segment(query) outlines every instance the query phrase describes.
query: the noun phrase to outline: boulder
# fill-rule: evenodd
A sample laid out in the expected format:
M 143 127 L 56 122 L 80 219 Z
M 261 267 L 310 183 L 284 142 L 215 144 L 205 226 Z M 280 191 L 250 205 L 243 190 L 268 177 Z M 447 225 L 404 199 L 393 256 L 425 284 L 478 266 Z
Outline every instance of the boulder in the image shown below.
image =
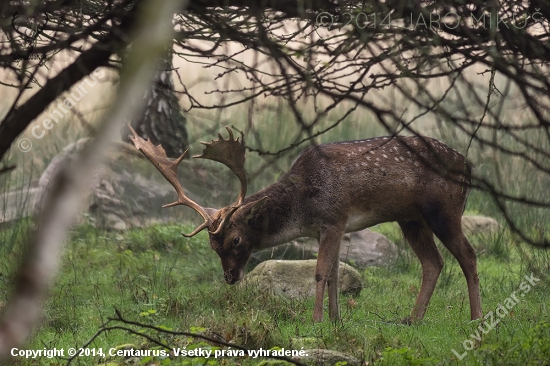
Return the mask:
M 497 234 L 503 229 L 498 222 L 494 219 L 489 217 L 481 216 L 462 216 L 462 225 L 465 236 L 478 235 L 484 235 L 488 236 Z
M 396 260 L 398 255 L 398 249 L 396 245 L 383 235 L 367 229 L 359 231 L 345 234 L 342 240 L 340 248 L 340 260 L 361 269 L 371 266 L 384 266 L 389 264 Z M 317 257 L 319 246 L 316 239 L 308 238 L 300 238 L 292 242 L 253 253 L 251 260 L 253 266 L 267 259 L 312 259 Z
M 315 277 L 316 260 L 269 260 L 261 263 L 249 273 L 242 282 L 242 286 L 252 285 L 258 287 L 260 290 L 293 299 L 298 298 L 306 298 L 315 296 Z M 339 282 L 338 286 L 341 293 L 356 296 L 360 293 L 362 286 L 361 277 L 358 271 L 344 263 L 340 262 L 339 277 Z
M 27 217 L 32 214 L 33 208 L 33 203 L 38 192 L 38 181 L 29 183 L 31 185 L 25 185 L 11 190 L 5 193 L 0 194 L 0 224 L 2 225 L 9 224 L 23 217 Z
M 174 222 L 201 218 L 195 212 L 182 206 L 163 210 L 162 205 L 176 201 L 176 195 L 173 188 L 156 169 L 134 146 L 119 142 L 117 147 L 111 150 L 106 161 L 96 173 L 93 178 L 91 191 L 85 200 L 83 214 L 79 219 L 79 223 L 88 222 L 102 229 L 124 230 L 130 227 L 140 227 L 158 223 Z M 212 193 L 223 194 L 219 187 L 223 187 L 222 178 L 214 177 L 200 166 L 200 162 L 183 160 L 178 170 L 181 183 L 188 197 L 203 202 L 207 199 L 218 198 Z M 44 198 L 52 187 L 50 183 L 55 172 L 78 155 L 90 139 L 84 138 L 68 146 L 54 158 L 40 177 L 33 204 L 35 213 L 40 209 Z
M 301 358 L 299 360 L 309 365 L 334 365 L 339 363 L 344 364 L 348 366 L 357 366 L 361 365 L 359 360 L 351 356 L 341 352 L 332 350 L 324 349 L 307 349 L 303 352 L 308 355 Z

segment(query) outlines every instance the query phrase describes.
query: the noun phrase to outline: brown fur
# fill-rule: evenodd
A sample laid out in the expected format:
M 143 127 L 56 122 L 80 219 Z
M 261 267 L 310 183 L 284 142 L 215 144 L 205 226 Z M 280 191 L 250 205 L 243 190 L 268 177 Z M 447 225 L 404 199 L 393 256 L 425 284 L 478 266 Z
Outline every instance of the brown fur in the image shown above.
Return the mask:
M 409 137 L 390 138 L 386 137 L 321 145 L 308 148 L 298 158 L 289 171 L 276 183 L 244 199 L 243 205 L 237 210 L 218 234 L 210 234 L 210 245 L 220 256 L 226 281 L 232 284 L 242 279 L 246 264 L 253 250 L 275 246 L 299 237 L 310 237 L 319 239 L 320 246 L 315 277 L 317 282 L 314 321 L 322 321 L 325 285 L 328 285 L 330 319 L 338 318 L 338 297 L 336 284 L 338 279 L 339 246 L 344 232 L 360 230 L 383 222 L 398 221 L 407 240 L 422 264 L 422 285 L 415 305 L 408 321 L 417 321 L 423 318 L 444 262 L 435 245 L 433 234 L 437 236 L 458 261 L 465 275 L 469 292 L 472 319 L 480 318 L 482 314 L 475 251 L 462 233 L 461 219 L 468 193 L 469 169 L 462 155 L 438 141 L 430 138 Z

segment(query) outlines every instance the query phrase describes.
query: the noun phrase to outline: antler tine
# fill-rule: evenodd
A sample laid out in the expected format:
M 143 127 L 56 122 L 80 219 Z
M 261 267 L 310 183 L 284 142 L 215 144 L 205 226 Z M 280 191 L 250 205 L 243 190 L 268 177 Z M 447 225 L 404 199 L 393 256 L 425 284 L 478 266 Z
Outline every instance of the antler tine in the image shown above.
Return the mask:
M 129 128 L 134 135 L 130 137 L 134 144 L 151 162 L 174 188 L 178 196 L 178 201 L 164 205 L 163 208 L 179 205 L 184 205 L 196 210 L 202 217 L 206 221 L 190 234 L 182 234 L 187 237 L 192 237 L 205 228 L 209 227 L 212 223 L 212 219 L 204 208 L 186 196 L 180 183 L 177 174 L 177 168 L 187 152 L 187 150 L 178 158 L 174 161 L 169 160 L 164 149 L 160 145 L 154 146 L 149 139 L 146 141 L 138 135 L 134 129 L 129 124 Z
M 202 224 L 191 233 L 189 234 L 182 233 L 183 236 L 189 238 L 193 237 L 195 235 L 199 232 L 206 228 L 208 228 L 211 224 L 206 221 Z
M 213 231 L 209 231 L 212 235 L 216 235 L 221 232 L 222 228 L 223 229 L 226 222 L 238 208 L 239 207 L 234 206 L 232 207 L 230 207 L 228 211 L 224 213 L 223 212 L 221 217 L 222 217 L 221 221 L 218 225 L 217 229 Z
M 201 142 L 205 147 L 202 154 L 194 156 L 194 158 L 203 158 L 213 160 L 221 163 L 227 166 L 237 176 L 240 181 L 240 192 L 237 201 L 232 205 L 235 207 L 240 207 L 246 195 L 247 187 L 247 183 L 246 174 L 244 169 L 245 151 L 244 138 L 240 143 L 238 136 L 235 140 L 231 127 L 225 127 L 229 134 L 228 139 L 224 139 L 220 133 L 218 133 L 218 139 L 209 143 L 205 142 Z

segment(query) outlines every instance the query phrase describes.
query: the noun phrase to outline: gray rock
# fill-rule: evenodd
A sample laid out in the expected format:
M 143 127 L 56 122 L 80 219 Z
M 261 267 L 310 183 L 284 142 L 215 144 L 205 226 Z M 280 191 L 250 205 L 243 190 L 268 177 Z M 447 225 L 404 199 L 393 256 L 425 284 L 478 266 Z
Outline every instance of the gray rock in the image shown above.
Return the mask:
M 260 290 L 289 298 L 306 298 L 315 296 L 315 277 L 316 260 L 269 260 L 261 263 L 249 273 L 247 275 L 241 286 L 257 286 Z M 340 262 L 339 277 L 339 291 L 344 294 L 358 295 L 362 288 L 361 276 L 358 271 L 346 264 Z
M 396 245 L 383 235 L 367 229 L 350 233 L 344 235 L 340 248 L 340 260 L 361 269 L 371 266 L 384 266 L 389 264 L 396 260 L 398 255 L 398 249 Z M 264 250 L 254 253 L 251 260 L 253 265 L 268 259 L 311 259 L 316 258 L 319 248 L 318 244 L 316 239 L 308 238 L 300 238 L 292 242 Z
M 33 203 L 38 192 L 38 182 L 36 181 L 30 184 L 13 189 L 8 192 L 0 194 L 0 224 L 3 225 L 9 224 L 21 218 L 31 216 L 33 209 Z
M 465 236 L 478 235 L 488 235 L 486 236 L 494 235 L 500 232 L 502 228 L 498 222 L 494 219 L 489 217 L 481 216 L 462 216 L 462 225 Z
M 350 366 L 360 366 L 360 361 L 353 357 L 344 353 L 337 351 L 325 349 L 308 349 L 303 351 L 308 355 L 301 358 L 300 361 L 313 365 L 333 365 L 338 362 L 345 361 Z
M 93 177 L 91 192 L 85 200 L 83 214 L 79 219 L 79 223 L 89 222 L 102 229 L 124 230 L 130 227 L 141 227 L 156 223 L 178 222 L 194 219 L 198 221 L 200 217 L 189 209 L 180 207 L 162 210 L 162 205 L 176 201 L 176 195 L 174 189 L 144 156 L 134 146 L 123 143 L 118 143 L 118 148 L 113 148 L 106 161 Z M 180 181 L 186 193 L 191 199 L 204 201 L 204 197 L 213 198 L 212 192 L 221 192 L 212 184 L 219 183 L 217 179 L 200 167 L 200 163 L 184 160 L 179 167 Z M 43 202 L 44 198 L 52 188 L 50 182 L 55 172 L 78 155 L 90 139 L 84 138 L 68 146 L 53 159 L 41 176 L 34 199 L 34 212 L 38 212 Z

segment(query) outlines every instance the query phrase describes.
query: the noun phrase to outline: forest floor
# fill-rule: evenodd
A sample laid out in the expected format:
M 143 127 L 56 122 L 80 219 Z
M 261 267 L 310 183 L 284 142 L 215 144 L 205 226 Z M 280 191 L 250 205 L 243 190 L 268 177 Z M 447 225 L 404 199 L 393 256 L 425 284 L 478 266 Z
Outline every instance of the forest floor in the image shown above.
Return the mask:
M 374 228 L 396 242 L 402 251 L 397 263 L 385 268 L 371 267 L 361 271 L 364 288 L 357 298 L 340 297 L 341 320 L 335 323 L 326 320 L 318 324 L 312 322 L 313 299 L 288 300 L 242 286 L 231 286 L 224 283 L 219 258 L 209 246 L 205 232 L 191 239 L 183 238 L 179 232 L 189 230 L 186 226 L 155 226 L 118 233 L 98 231 L 90 225 L 76 227 L 65 249 L 62 268 L 46 306 L 42 323 L 28 349 L 65 349 L 65 357 L 15 358 L 17 365 L 65 365 L 68 348 L 87 349 L 71 363 L 86 365 L 96 364 L 115 365 L 141 364 L 152 365 L 227 365 L 284 364 L 267 358 L 239 355 L 235 346 L 230 348 L 177 332 L 194 333 L 230 343 L 251 350 L 299 350 L 303 348 L 323 348 L 339 351 L 356 358 L 366 365 L 419 365 L 468 364 L 531 365 L 548 364 L 550 357 L 550 322 L 548 317 L 550 253 L 517 243 L 512 235 L 504 233 L 490 238 L 470 238 L 478 253 L 478 264 L 485 321 L 471 321 L 466 282 L 456 261 L 439 243 L 445 265 L 423 323 L 405 326 L 399 322 L 411 312 L 420 285 L 421 273 L 419 262 L 400 236 L 396 224 L 384 224 Z M 161 349 L 160 343 L 171 349 L 212 351 L 210 357 L 132 357 L 110 356 L 123 349 Z M 4 253 L 3 273 L 9 273 L 17 261 L 8 258 L 18 256 L 15 245 L 9 253 Z M 2 231 L 16 242 L 25 240 L 24 230 L 11 229 Z M 9 293 L 9 277 L 2 276 L 2 292 L 5 302 Z M 107 320 L 119 317 L 125 320 L 111 321 L 107 326 L 115 329 L 100 331 Z M 162 329 L 177 333 L 166 334 Z

